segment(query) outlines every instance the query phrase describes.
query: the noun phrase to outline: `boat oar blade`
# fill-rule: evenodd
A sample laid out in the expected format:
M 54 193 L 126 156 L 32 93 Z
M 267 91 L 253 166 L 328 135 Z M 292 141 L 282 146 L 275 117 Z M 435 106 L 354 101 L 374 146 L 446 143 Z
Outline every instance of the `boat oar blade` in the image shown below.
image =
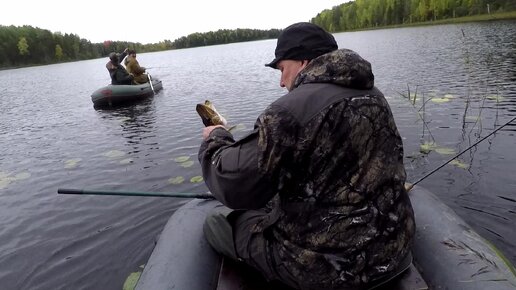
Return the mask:
M 150 86 L 152 90 L 153 94 L 157 94 L 156 93 L 153 86 L 152 81 L 151 75 L 147 73 L 148 78 L 150 85 Z
M 58 194 L 64 194 L 87 195 L 107 195 L 130 196 L 136 196 L 159 197 L 165 197 L 186 198 L 209 199 L 214 199 L 213 195 L 208 193 L 204 194 L 194 193 L 171 193 L 149 192 L 120 191 L 96 190 L 78 189 L 62 188 L 58 188 Z

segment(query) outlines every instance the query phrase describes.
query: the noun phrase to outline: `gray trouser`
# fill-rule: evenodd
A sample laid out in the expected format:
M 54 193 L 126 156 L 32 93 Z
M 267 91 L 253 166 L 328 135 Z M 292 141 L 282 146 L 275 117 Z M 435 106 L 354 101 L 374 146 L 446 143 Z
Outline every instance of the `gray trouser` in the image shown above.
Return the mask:
M 297 288 L 297 283 L 288 271 L 275 270 L 271 268 L 270 259 L 265 248 L 265 238 L 261 232 L 252 236 L 248 233 L 251 232 L 250 228 L 254 223 L 265 215 L 263 211 L 253 210 L 246 211 L 240 210 L 233 210 L 221 204 L 215 207 L 207 216 L 203 228 L 205 237 L 213 248 L 219 253 L 236 261 L 244 261 L 258 270 L 264 275 L 267 280 L 279 280 L 293 288 Z M 412 255 L 409 253 L 400 264 L 397 270 L 389 275 L 371 283 L 367 289 L 371 289 L 376 288 L 388 282 L 405 271 L 410 265 L 412 261 Z M 275 261 L 280 259 L 274 255 Z
M 246 263 L 261 272 L 267 280 L 290 281 L 290 285 L 296 285 L 292 280 L 279 277 L 271 267 L 267 251 L 265 245 L 265 239 L 262 233 L 252 233 L 251 228 L 261 219 L 267 214 L 259 210 L 233 210 L 221 205 L 214 208 L 207 216 L 203 228 L 205 236 L 209 243 L 218 253 L 235 260 Z
M 209 243 L 216 251 L 225 256 L 235 260 L 239 260 L 237 253 L 236 255 L 233 230 L 233 226 L 228 219 L 228 216 L 235 211 L 223 205 L 218 205 L 207 215 L 203 228 L 204 234 Z

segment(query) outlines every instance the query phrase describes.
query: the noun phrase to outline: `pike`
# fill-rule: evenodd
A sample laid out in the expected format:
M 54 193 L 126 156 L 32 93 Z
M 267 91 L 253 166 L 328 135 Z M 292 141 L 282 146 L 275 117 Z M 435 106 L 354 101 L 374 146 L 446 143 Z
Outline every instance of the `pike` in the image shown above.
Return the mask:
M 208 100 L 204 100 L 206 101 L 202 104 L 197 104 L 196 106 L 196 110 L 200 117 L 201 117 L 203 123 L 206 127 L 210 126 L 219 125 L 227 126 L 227 122 L 225 118 L 217 111 L 213 104 L 213 103 Z

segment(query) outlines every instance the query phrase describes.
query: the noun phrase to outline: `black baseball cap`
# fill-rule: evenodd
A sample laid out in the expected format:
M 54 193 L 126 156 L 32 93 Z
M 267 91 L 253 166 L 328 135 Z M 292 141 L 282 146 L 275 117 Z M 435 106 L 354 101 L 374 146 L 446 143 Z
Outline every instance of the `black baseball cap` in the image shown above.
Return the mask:
M 339 48 L 333 36 L 317 25 L 307 22 L 300 22 L 291 25 L 284 29 L 278 37 L 277 44 L 275 51 L 275 59 L 271 62 L 264 65 L 273 68 L 277 69 L 277 63 L 282 60 L 286 59 L 295 60 L 310 60 Z

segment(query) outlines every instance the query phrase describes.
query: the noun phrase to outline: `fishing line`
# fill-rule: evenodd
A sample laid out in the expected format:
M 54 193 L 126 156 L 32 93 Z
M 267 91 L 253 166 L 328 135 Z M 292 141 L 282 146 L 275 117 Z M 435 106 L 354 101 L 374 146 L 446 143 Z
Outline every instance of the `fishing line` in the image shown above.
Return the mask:
M 514 118 L 499 127 L 489 134 L 462 151 L 443 164 L 433 170 L 407 187 L 407 191 L 409 191 L 417 184 L 443 167 L 469 150 L 477 145 L 481 142 L 495 133 L 501 129 L 515 120 L 516 120 L 516 116 Z

